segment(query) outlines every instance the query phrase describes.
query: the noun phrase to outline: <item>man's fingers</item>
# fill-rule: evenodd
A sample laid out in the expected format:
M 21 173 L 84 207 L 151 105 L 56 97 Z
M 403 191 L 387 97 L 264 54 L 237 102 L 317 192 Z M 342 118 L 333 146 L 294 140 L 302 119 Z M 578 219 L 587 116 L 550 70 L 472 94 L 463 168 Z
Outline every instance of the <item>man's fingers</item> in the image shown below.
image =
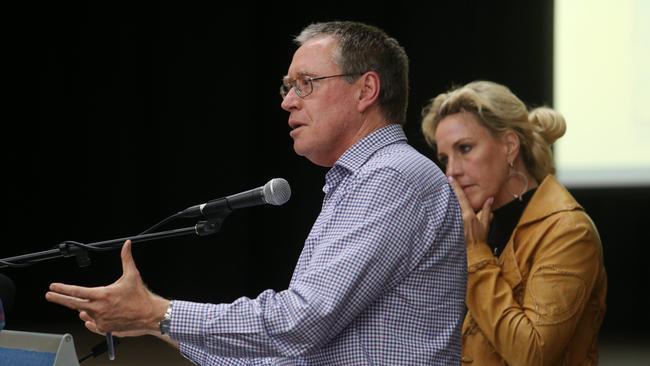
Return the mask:
M 104 335 L 104 333 L 100 332 L 97 327 L 95 320 L 85 311 L 80 311 L 79 316 L 79 318 L 83 321 L 86 328 L 92 332 L 99 334 Z
M 90 316 L 87 311 L 80 311 L 79 316 L 79 318 L 85 322 L 90 321 L 95 322 L 93 317 Z
M 95 333 L 102 335 L 105 335 L 105 333 L 100 332 L 97 328 L 96 323 L 92 321 L 85 321 L 84 324 L 87 329 L 92 332 Z
M 49 291 L 72 297 L 83 299 L 87 299 L 92 300 L 96 298 L 97 292 L 97 288 L 91 288 L 65 284 L 59 283 L 52 283 L 49 287 Z
M 59 293 L 50 291 L 46 293 L 46 300 L 50 302 L 56 303 L 67 307 L 71 309 L 78 310 L 85 309 L 89 302 L 87 299 L 83 299 L 75 297 L 69 296 Z

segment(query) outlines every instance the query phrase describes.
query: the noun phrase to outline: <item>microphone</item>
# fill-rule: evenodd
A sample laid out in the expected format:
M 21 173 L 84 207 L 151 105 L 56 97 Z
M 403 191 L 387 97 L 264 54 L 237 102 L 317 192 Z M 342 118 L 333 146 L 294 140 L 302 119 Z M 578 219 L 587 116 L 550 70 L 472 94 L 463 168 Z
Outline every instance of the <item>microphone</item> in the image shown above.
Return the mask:
M 185 217 L 189 218 L 202 216 L 208 217 L 225 213 L 229 213 L 230 211 L 242 208 L 267 204 L 278 206 L 287 202 L 291 195 L 291 189 L 288 182 L 282 178 L 273 178 L 263 186 L 222 198 L 212 200 L 206 203 L 190 207 L 178 213 L 178 217 Z

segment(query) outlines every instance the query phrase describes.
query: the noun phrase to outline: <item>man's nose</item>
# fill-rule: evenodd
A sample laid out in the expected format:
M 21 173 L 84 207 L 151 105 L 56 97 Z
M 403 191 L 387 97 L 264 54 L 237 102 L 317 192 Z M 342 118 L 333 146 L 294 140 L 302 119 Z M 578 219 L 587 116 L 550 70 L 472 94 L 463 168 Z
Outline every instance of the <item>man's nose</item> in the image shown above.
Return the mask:
M 292 87 L 285 96 L 282 101 L 281 106 L 284 110 L 289 111 L 291 111 L 297 109 L 299 105 L 300 101 L 301 98 L 296 94 L 295 90 L 296 89 Z

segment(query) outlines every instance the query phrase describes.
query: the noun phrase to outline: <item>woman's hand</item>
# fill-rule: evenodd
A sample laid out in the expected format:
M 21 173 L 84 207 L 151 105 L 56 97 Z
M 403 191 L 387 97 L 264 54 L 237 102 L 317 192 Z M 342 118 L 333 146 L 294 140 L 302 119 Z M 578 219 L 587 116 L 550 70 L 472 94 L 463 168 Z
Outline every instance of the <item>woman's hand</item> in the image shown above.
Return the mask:
M 487 237 L 490 223 L 492 219 L 493 215 L 491 211 L 491 206 L 495 198 L 490 197 L 485 201 L 481 210 L 477 213 L 474 212 L 464 192 L 453 177 L 449 176 L 448 180 L 452 187 L 458 199 L 461 208 L 464 224 L 465 237 L 467 246 L 474 245 L 481 243 L 487 243 Z

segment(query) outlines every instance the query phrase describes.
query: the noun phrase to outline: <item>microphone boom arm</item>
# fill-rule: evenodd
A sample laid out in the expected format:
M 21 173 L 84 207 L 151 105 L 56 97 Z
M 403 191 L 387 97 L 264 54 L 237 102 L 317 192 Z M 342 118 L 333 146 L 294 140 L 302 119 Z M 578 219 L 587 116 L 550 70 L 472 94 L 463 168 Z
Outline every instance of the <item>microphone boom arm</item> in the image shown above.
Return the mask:
M 146 230 L 139 235 L 87 244 L 71 241 L 64 241 L 55 249 L 0 259 L 0 269 L 8 267 L 13 268 L 25 267 L 49 259 L 59 257 L 74 257 L 80 267 L 85 267 L 90 265 L 89 251 L 103 251 L 116 249 L 121 247 L 124 241 L 140 242 L 194 234 L 201 236 L 209 235 L 217 232 L 220 228 L 223 221 L 232 210 L 236 209 L 265 204 L 281 205 L 287 202 L 291 195 L 291 189 L 287 181 L 282 178 L 274 178 L 263 186 L 240 193 L 210 201 L 204 204 L 192 206 L 165 219 Z M 205 217 L 205 221 L 199 221 L 195 226 L 152 233 L 152 231 L 177 218 L 201 217 Z
M 72 241 L 64 241 L 58 245 L 58 249 L 54 249 L 6 258 L 0 259 L 0 268 L 12 267 L 23 267 L 49 259 L 60 257 L 75 257 L 79 266 L 84 267 L 90 265 L 90 260 L 88 256 L 88 251 L 102 251 L 119 249 L 126 240 L 130 240 L 134 243 L 195 234 L 199 236 L 204 236 L 213 234 L 218 232 L 227 213 L 225 213 L 221 216 L 217 217 L 212 217 L 208 220 L 204 221 L 200 221 L 194 226 L 152 233 L 138 235 L 86 244 Z

